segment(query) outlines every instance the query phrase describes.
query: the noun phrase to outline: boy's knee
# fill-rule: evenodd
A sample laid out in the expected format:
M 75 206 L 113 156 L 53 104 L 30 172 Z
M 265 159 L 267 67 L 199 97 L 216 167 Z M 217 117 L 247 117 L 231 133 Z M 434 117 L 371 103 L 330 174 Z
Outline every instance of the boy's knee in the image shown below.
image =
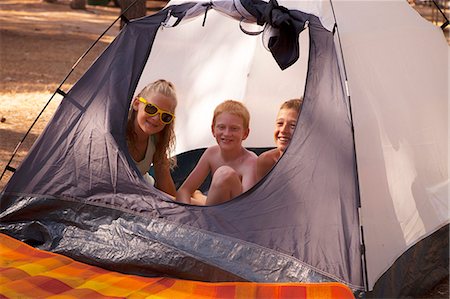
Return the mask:
M 223 184 L 235 182 L 240 180 L 239 174 L 232 168 L 228 166 L 223 166 L 218 168 L 215 172 L 213 177 L 213 181 L 218 184 Z
M 206 205 L 210 205 L 222 203 L 231 199 L 237 196 L 242 193 L 242 187 L 241 178 L 239 174 L 233 168 L 226 166 L 222 166 L 216 170 L 213 176 L 211 184 L 206 202 Z

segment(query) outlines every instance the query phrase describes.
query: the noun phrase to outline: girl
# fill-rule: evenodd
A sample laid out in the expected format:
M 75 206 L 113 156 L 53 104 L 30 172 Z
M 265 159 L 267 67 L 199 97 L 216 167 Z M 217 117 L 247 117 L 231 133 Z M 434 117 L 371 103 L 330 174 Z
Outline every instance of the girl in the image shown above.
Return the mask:
M 174 123 L 177 100 L 175 89 L 172 83 L 162 79 L 154 82 L 145 87 L 136 97 L 133 101 L 127 124 L 126 138 L 129 151 L 139 170 L 146 180 L 155 185 L 155 187 L 173 196 L 177 193 L 170 171 L 176 164 L 175 158 L 169 158 L 175 144 Z M 152 162 L 154 167 L 155 181 L 148 173 Z
M 257 160 L 256 169 L 257 181 L 261 179 L 269 172 L 284 152 L 290 142 L 297 123 L 298 116 L 300 112 L 303 99 L 294 99 L 284 102 L 280 107 L 275 124 L 274 137 L 276 148 L 265 152 L 260 155 Z

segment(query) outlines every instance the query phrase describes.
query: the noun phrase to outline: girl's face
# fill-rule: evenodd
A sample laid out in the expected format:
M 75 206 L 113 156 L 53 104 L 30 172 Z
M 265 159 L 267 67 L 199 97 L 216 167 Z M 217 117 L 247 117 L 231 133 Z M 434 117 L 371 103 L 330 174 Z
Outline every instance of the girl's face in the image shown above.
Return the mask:
M 155 115 L 151 116 L 145 112 L 145 104 L 141 102 L 137 99 L 134 99 L 133 104 L 133 108 L 137 113 L 134 126 L 137 134 L 144 134 L 149 136 L 160 132 L 164 129 L 165 125 L 160 118 L 160 113 L 156 113 Z M 151 94 L 144 97 L 146 101 L 155 105 L 162 110 L 169 112 L 173 114 L 176 107 L 176 103 L 174 99 L 170 97 L 163 95 L 159 93 L 154 93 L 156 94 Z
M 287 146 L 290 142 L 295 128 L 297 123 L 298 113 L 295 109 L 281 109 L 278 114 L 276 121 L 274 135 L 275 142 L 277 147 L 280 152 L 284 152 Z
M 216 117 L 215 124 L 213 124 L 212 129 L 213 136 L 214 136 L 218 145 L 223 149 L 231 149 L 239 147 L 240 148 L 242 141 L 246 139 L 249 133 L 249 129 L 244 129 L 244 122 L 242 118 L 236 115 L 226 112 L 222 112 Z

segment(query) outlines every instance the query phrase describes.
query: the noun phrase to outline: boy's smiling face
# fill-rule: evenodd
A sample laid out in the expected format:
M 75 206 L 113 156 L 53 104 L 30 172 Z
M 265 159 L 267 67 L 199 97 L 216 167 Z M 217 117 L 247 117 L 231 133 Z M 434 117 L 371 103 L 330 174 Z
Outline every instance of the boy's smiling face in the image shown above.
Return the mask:
M 279 151 L 284 152 L 291 140 L 297 123 L 298 114 L 297 110 L 293 109 L 281 109 L 278 114 L 276 121 L 274 135 L 275 142 Z
M 223 112 L 217 116 L 215 122 L 212 126 L 212 133 L 216 140 L 218 145 L 223 149 L 240 148 L 243 140 L 247 138 L 249 133 L 249 129 L 244 129 L 244 122 L 242 118 L 236 115 L 227 112 Z

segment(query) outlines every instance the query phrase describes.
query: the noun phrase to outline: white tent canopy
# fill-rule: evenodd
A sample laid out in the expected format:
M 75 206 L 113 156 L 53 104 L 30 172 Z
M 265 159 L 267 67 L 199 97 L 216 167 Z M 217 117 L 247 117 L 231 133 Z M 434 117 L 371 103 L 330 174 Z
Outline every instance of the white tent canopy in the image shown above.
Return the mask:
M 340 34 L 352 106 L 362 211 L 361 216 L 365 234 L 368 276 L 371 287 L 403 252 L 444 225 L 449 223 L 448 134 L 448 77 L 449 65 L 447 60 L 449 49 L 441 29 L 426 21 L 404 1 L 333 1 Z

